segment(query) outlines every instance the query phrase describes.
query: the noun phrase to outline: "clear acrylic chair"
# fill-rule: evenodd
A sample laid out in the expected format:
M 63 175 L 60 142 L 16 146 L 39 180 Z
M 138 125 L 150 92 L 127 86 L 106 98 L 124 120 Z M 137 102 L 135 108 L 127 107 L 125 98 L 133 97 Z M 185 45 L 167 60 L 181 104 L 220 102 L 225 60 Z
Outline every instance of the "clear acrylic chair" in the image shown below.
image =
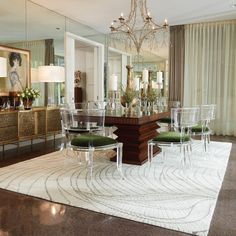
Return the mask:
M 208 146 L 210 143 L 210 136 L 212 133 L 212 131 L 210 127 L 210 122 L 215 119 L 216 106 L 215 104 L 211 104 L 209 105 L 201 105 L 200 108 L 200 118 L 199 116 L 200 123 L 197 125 L 191 128 L 192 137 L 193 136 L 201 136 L 201 140 L 202 140 L 205 152 L 208 150 Z
M 104 132 L 105 109 L 99 108 L 93 108 L 92 103 L 87 103 L 85 108 L 73 109 L 69 108 L 69 109 L 64 108 L 61 112 L 66 113 L 68 117 L 65 123 L 65 129 L 69 137 L 69 143 L 68 147 L 72 149 L 75 153 L 76 152 L 79 159 L 81 161 L 80 155 L 82 151 L 88 154 L 86 156 L 87 166 L 90 173 L 90 179 L 92 180 L 94 153 L 96 151 L 102 151 L 116 149 L 116 155 L 117 169 L 122 177 L 122 150 L 123 144 L 109 137 L 103 136 Z
M 187 151 L 188 161 L 191 165 L 190 159 L 191 149 L 191 134 L 190 136 L 191 127 L 195 126 L 198 122 L 199 110 L 198 106 L 193 108 L 171 108 L 171 131 L 163 132 L 159 134 L 153 139 L 148 142 L 148 160 L 150 165 L 153 158 L 153 146 L 157 146 L 162 149 L 162 157 L 164 160 L 165 154 L 165 147 L 179 147 L 180 149 L 181 158 L 183 166 L 185 166 L 187 162 L 186 155 Z
M 61 120 L 62 134 L 62 140 L 63 140 L 61 144 L 60 151 L 62 151 L 66 150 L 66 154 L 64 155 L 68 156 L 68 148 L 67 148 L 71 138 L 74 136 L 79 134 L 83 132 L 82 130 L 72 130 L 68 129 L 72 121 L 71 111 L 76 109 L 76 107 L 84 108 L 88 107 L 86 103 L 72 103 L 70 104 L 64 104 L 60 109 Z
M 100 109 L 105 109 L 107 111 L 108 106 L 109 106 L 107 102 L 103 101 L 89 101 L 88 104 L 89 104 L 89 108 Z M 113 125 L 107 125 L 107 123 L 104 127 L 104 134 L 102 135 L 107 136 L 113 138 L 114 136 L 113 132 L 117 129 L 117 127 Z
M 73 108 L 77 109 L 75 108 L 85 109 L 83 108 L 96 109 L 105 109 L 106 111 L 107 106 L 107 102 L 103 101 L 88 101 L 84 103 L 78 103 L 70 104 L 69 107 L 73 109 Z M 112 138 L 113 136 L 113 130 L 116 128 L 112 125 L 108 125 L 110 126 L 105 125 L 103 130 L 104 132 L 103 136 L 107 136 Z
M 166 131 L 170 130 L 171 128 L 171 117 L 169 116 L 165 117 L 164 117 L 157 120 L 157 123 L 160 128 L 158 130 L 159 132 Z M 174 108 L 179 108 L 181 104 L 180 101 L 168 101 L 168 107 L 169 109 Z

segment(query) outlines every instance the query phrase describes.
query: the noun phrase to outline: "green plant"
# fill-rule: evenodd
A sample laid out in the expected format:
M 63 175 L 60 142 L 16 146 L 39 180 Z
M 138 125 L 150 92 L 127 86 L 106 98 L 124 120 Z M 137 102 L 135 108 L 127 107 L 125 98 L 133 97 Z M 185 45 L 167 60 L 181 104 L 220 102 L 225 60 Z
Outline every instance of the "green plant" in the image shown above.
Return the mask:
M 150 89 L 147 93 L 147 99 L 149 102 L 153 102 L 157 100 L 158 96 L 158 93 L 156 89 Z
M 37 89 L 29 88 L 26 87 L 22 92 L 17 95 L 23 100 L 27 99 L 31 100 L 35 100 L 36 98 L 40 96 L 40 92 Z
M 127 87 L 125 91 L 122 92 L 124 102 L 127 103 L 131 103 L 134 99 L 135 98 L 138 96 L 138 92 L 131 88 L 129 88 Z

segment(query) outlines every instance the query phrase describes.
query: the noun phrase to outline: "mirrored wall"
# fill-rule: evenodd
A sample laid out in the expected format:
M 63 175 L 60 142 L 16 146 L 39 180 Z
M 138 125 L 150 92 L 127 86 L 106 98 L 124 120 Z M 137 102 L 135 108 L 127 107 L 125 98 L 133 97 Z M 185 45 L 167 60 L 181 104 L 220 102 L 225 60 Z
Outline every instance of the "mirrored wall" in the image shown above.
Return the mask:
M 1 1 L 0 32 L 0 45 L 7 48 L 14 53 L 15 49 L 20 49 L 22 53 L 29 51 L 30 55 L 29 66 L 28 71 L 23 73 L 23 65 L 17 65 L 21 67 L 18 74 L 23 77 L 19 79 L 25 80 L 25 76 L 28 76 L 27 81 L 29 83 L 22 84 L 22 88 L 30 86 L 39 90 L 41 94 L 39 98 L 38 97 L 33 105 L 42 106 L 49 104 L 59 104 L 64 102 L 65 90 L 65 83 L 38 82 L 37 73 L 35 73 L 40 66 L 48 65 L 65 66 L 65 53 L 64 42 L 65 32 L 70 32 L 76 35 L 104 44 L 106 43 L 106 36 L 89 27 L 38 5 L 30 1 L 24 0 L 12 0 L 10 1 Z M 8 73 L 6 77 L 0 78 L 0 97 L 8 94 L 14 91 L 19 91 L 19 89 L 15 89 L 9 80 L 9 74 L 12 69 L 10 63 L 9 58 L 7 58 L 7 69 Z M 0 58 L 3 53 L 5 52 L 0 52 Z M 70 78 L 69 79 L 74 80 L 74 78 Z
M 25 72 L 21 75 L 23 80 L 29 82 L 22 85 L 22 87 L 29 86 L 40 90 L 41 96 L 37 98 L 34 104 L 36 106 L 44 106 L 48 104 L 59 104 L 65 102 L 65 83 L 39 82 L 36 71 L 41 66 L 48 65 L 65 66 L 65 31 L 70 33 L 104 45 L 104 65 L 98 65 L 104 67 L 102 82 L 103 84 L 103 95 L 105 99 L 113 85 L 120 91 L 125 88 L 127 81 L 127 65 L 132 65 L 133 69 L 133 76 L 141 77 L 143 69 L 148 69 L 152 75 L 152 79 L 156 81 L 158 72 L 162 72 L 163 84 L 162 95 L 167 97 L 168 91 L 168 52 L 169 44 L 163 45 L 155 50 L 143 50 L 138 59 L 135 52 L 126 52 L 124 45 L 119 45 L 119 47 L 111 46 L 109 40 L 109 36 L 96 31 L 90 27 L 63 16 L 38 5 L 28 0 L 1 1 L 0 28 L 0 45 L 14 52 L 14 48 L 21 49 L 23 54 L 30 52 L 29 67 L 25 69 L 21 64 L 21 70 Z M 9 73 L 13 70 L 10 64 L 9 58 L 7 58 L 7 66 L 8 74 L 4 77 L 0 77 L 0 98 L 9 95 L 9 92 L 14 92 L 14 87 L 11 83 L 9 77 Z M 74 86 L 75 76 L 74 72 L 79 71 L 86 73 L 83 69 L 75 66 L 73 70 L 66 80 L 71 80 L 70 86 Z M 0 51 L 0 58 L 4 52 Z M 112 78 L 115 79 L 115 86 Z

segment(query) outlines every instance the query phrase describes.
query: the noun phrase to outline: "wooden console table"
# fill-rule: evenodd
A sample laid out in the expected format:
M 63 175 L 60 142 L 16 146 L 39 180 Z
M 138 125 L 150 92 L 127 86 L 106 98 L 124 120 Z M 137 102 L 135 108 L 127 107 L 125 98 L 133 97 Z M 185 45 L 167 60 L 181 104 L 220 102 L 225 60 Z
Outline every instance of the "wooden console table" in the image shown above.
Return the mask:
M 105 122 L 106 125 L 115 125 L 118 129 L 114 133 L 118 136 L 117 140 L 123 143 L 123 162 L 125 163 L 132 164 L 141 165 L 147 161 L 148 157 L 148 146 L 147 142 L 153 138 L 158 134 L 157 129 L 159 128 L 157 124 L 157 120 L 164 117 L 168 116 L 170 112 L 160 112 L 144 113 L 134 114 L 130 113 L 126 114 L 122 112 L 118 112 L 114 111 L 113 113 L 109 112 L 106 113 Z M 153 150 L 157 153 L 161 150 L 157 148 Z
M 61 121 L 60 112 L 59 108 L 49 108 L 44 107 L 40 108 L 34 108 L 31 110 L 6 110 L 0 111 L 0 145 L 2 145 L 2 149 L 4 154 L 4 145 L 16 143 L 19 148 L 19 141 L 31 140 L 31 145 L 33 139 L 40 138 L 45 138 L 45 142 L 48 135 L 54 135 L 54 140 L 56 134 L 61 132 Z

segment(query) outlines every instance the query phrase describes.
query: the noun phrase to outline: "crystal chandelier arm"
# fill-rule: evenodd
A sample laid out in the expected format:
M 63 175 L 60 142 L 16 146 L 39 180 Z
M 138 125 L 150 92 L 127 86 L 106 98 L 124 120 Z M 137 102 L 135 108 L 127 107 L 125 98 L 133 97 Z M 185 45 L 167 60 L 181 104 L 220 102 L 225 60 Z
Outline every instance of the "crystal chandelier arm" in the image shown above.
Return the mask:
M 140 47 L 139 52 L 144 41 L 150 34 L 154 34 L 153 30 L 149 29 L 148 32 L 141 37 L 139 39 L 139 49 Z
M 135 14 L 136 16 L 136 12 L 137 4 L 136 0 L 131 0 L 131 10 L 127 19 L 126 22 L 127 23 L 131 22 L 134 17 L 136 18 Z
M 128 25 L 124 22 L 123 21 L 122 25 L 121 25 L 117 27 L 113 27 L 112 32 L 117 32 L 115 31 L 120 32 L 126 34 L 133 42 L 135 46 L 138 53 L 140 52 L 141 46 L 139 43 L 139 42 L 133 30 L 134 29 L 131 29 L 129 25 Z M 126 27 L 126 30 L 122 29 L 125 27 Z
M 131 43 L 133 43 L 136 49 L 138 54 L 140 53 L 141 47 L 143 45 L 144 41 L 153 40 L 158 30 L 165 29 L 168 27 L 167 21 L 166 19 L 163 25 L 157 24 L 154 22 L 147 8 L 147 0 L 131 0 L 131 10 L 126 20 L 123 16 L 123 12 L 121 15 L 118 19 L 120 20 L 118 21 L 113 21 L 110 27 L 111 31 L 111 32 L 115 32 L 123 34 L 125 36 L 122 40 L 128 44 L 130 44 L 130 49 L 131 47 Z
M 141 4 L 140 2 L 140 9 L 141 15 L 143 19 L 143 21 L 146 21 L 147 15 L 148 17 L 148 12 L 147 7 L 146 0 L 140 0 Z
M 150 21 L 153 25 L 154 26 L 155 26 L 154 30 L 158 30 L 163 28 L 167 28 L 168 26 L 167 21 L 166 19 L 164 23 L 163 24 L 163 25 L 156 24 L 151 18 Z

